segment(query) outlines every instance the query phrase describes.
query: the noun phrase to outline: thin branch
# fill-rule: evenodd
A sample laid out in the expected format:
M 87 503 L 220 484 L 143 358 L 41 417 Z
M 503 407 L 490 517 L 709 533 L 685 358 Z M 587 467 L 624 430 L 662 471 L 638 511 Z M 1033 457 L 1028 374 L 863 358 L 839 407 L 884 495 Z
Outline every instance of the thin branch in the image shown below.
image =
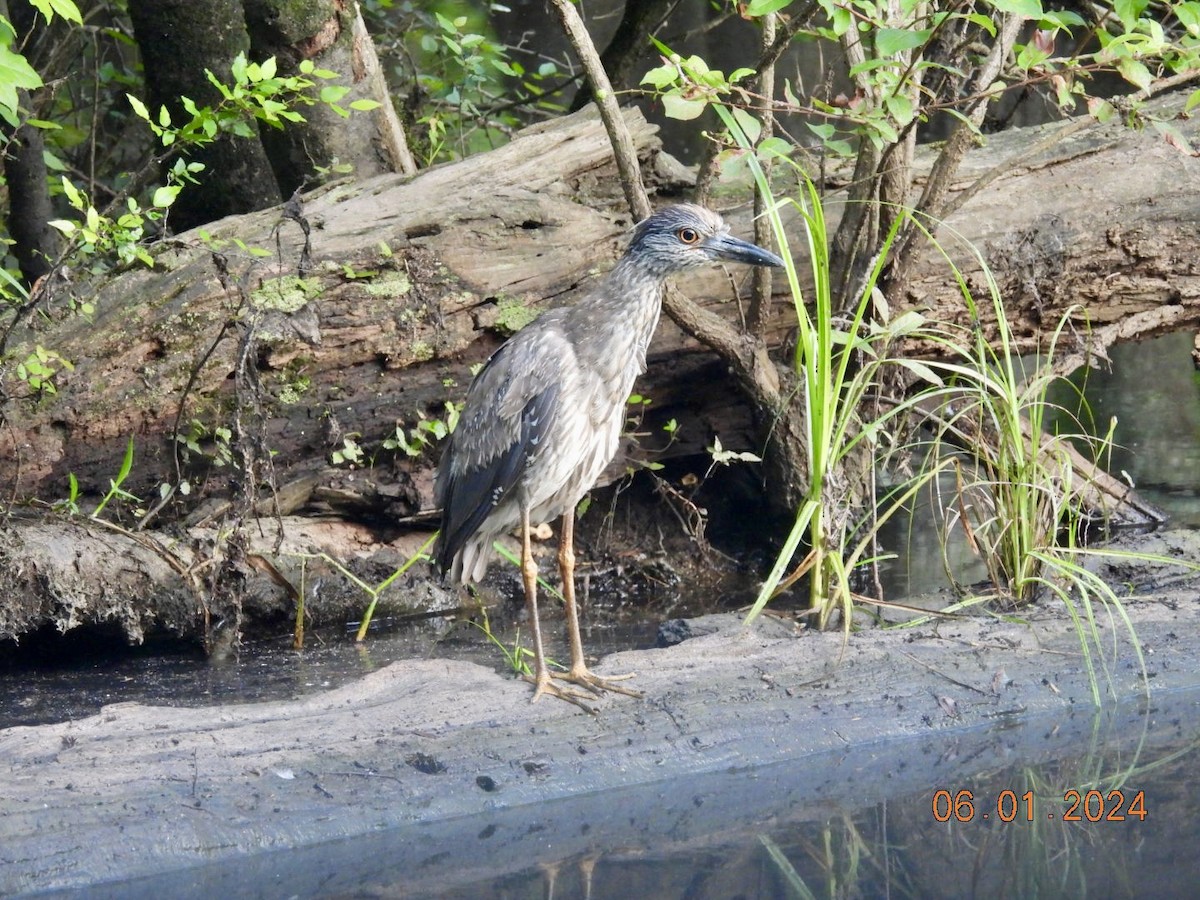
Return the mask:
M 631 212 L 639 220 L 650 216 L 652 209 L 642 179 L 635 146 L 623 119 L 611 84 L 605 72 L 598 53 L 577 10 L 568 0 L 551 0 L 564 29 L 578 56 L 593 90 L 593 95 L 610 138 L 624 193 Z

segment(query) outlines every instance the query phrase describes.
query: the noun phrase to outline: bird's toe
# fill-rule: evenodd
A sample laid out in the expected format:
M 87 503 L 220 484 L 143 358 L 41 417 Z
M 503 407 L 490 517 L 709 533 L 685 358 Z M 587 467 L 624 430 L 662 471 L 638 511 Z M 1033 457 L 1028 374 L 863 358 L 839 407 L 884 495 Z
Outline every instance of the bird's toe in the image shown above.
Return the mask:
M 597 693 L 605 691 L 618 693 L 637 698 L 644 697 L 643 693 L 616 683 L 635 677 L 635 673 L 603 677 L 597 676 L 585 667 L 579 667 L 565 673 L 554 674 L 555 679 L 575 684 Z
M 588 694 L 557 684 L 548 675 L 540 678 L 532 675 L 525 675 L 524 679 L 536 687 L 531 702 L 535 702 L 545 695 L 552 696 L 570 703 L 591 714 L 596 714 L 596 709 L 589 705 L 589 701 L 594 700 L 594 694 Z

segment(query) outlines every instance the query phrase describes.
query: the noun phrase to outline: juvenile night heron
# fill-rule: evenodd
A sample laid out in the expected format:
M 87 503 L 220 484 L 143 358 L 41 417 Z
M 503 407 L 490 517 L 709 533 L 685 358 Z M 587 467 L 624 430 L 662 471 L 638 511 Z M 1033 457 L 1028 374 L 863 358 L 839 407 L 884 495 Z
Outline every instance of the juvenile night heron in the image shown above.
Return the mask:
M 434 553 L 434 564 L 456 582 L 478 581 L 485 575 L 495 538 L 519 525 L 522 542 L 522 574 L 533 638 L 535 700 L 547 693 L 586 708 L 587 694 L 555 683 L 555 678 L 597 693 L 605 690 L 641 696 L 614 682 L 628 676 L 604 679 L 587 670 L 580 637 L 573 582 L 573 529 L 575 508 L 615 454 L 625 418 L 625 407 L 636 377 L 644 370 L 646 351 L 660 315 L 663 285 L 670 275 L 692 268 L 729 261 L 761 266 L 783 266 L 783 260 L 767 250 L 732 236 L 720 216 L 702 207 L 686 204 L 667 207 L 637 225 L 624 255 L 602 281 L 574 306 L 546 311 L 497 350 L 472 381 L 457 427 L 447 444 L 437 474 L 435 494 L 444 513 Z M 571 653 L 571 670 L 551 676 L 546 664 L 537 610 L 537 568 L 531 555 L 530 526 L 562 517 L 558 556 Z

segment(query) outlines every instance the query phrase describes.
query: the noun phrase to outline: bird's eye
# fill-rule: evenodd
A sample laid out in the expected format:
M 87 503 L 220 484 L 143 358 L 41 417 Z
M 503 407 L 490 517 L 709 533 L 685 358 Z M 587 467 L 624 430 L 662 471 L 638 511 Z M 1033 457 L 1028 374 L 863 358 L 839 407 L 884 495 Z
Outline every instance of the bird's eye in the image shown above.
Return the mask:
M 683 227 L 678 230 L 677 236 L 682 243 L 689 245 L 697 244 L 701 239 L 701 235 L 696 229 L 689 227 Z

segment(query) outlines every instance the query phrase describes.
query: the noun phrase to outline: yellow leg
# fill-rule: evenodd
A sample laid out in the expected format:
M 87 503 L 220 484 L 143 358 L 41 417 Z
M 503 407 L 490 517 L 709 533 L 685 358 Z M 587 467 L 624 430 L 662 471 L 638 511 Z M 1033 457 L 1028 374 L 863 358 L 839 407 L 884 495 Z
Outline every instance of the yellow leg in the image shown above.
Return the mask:
M 568 510 L 561 518 L 561 533 L 558 558 L 559 562 L 571 655 L 571 667 L 568 673 L 554 677 L 577 684 L 596 692 L 607 690 L 641 698 L 642 693 L 618 685 L 613 682 L 633 677 L 632 675 L 612 676 L 606 680 L 595 675 L 587 669 L 580 633 L 574 586 L 574 565 L 573 538 L 574 510 Z
M 532 555 L 528 507 L 522 506 L 521 511 L 522 551 L 521 567 L 528 611 L 533 637 L 535 662 L 533 674 L 525 676 L 535 687 L 533 698 L 535 702 L 545 693 L 570 702 L 589 712 L 595 711 L 583 701 L 589 699 L 588 695 L 559 686 L 552 681 L 545 658 L 539 620 L 537 601 L 537 567 Z

